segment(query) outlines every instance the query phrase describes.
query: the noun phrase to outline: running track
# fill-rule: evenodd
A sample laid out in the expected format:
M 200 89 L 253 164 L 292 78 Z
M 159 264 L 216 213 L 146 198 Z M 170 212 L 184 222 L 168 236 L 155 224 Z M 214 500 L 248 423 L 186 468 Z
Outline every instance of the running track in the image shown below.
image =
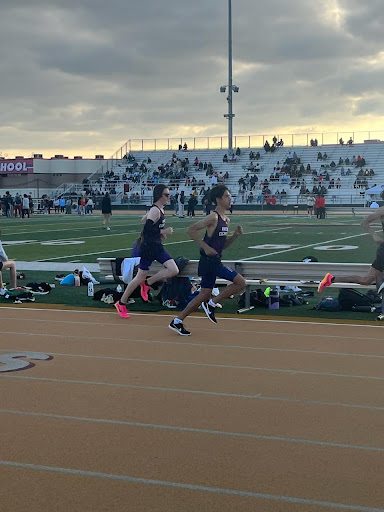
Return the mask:
M 383 327 L 221 318 L 217 327 L 201 316 L 187 319 L 192 336 L 183 338 L 166 328 L 170 318 L 164 315 L 132 315 L 129 320 L 119 319 L 115 313 L 38 310 L 0 307 L 0 383 L 1 387 L 0 510 L 6 512 L 127 512 L 322 512 L 334 510 L 384 512 L 384 350 Z M 6 354 L 22 354 L 26 352 L 45 354 L 51 359 L 12 358 Z M 35 366 L 10 372 L 15 362 L 30 361 Z

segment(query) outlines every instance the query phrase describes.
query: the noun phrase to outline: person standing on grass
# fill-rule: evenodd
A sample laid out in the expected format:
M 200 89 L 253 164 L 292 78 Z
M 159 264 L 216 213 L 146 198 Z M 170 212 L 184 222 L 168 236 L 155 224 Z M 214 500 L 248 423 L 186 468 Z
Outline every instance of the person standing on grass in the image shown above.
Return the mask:
M 24 219 L 26 215 L 30 218 L 30 201 L 26 193 L 23 197 L 22 200 L 22 218 Z
M 111 204 L 111 200 L 108 192 L 106 192 L 106 193 L 102 200 L 101 207 L 102 213 L 104 217 L 103 224 L 103 228 L 106 228 L 109 232 L 110 228 L 109 224 L 110 222 L 110 218 L 112 214 Z
M 126 308 L 128 298 L 139 285 L 141 289 L 141 295 L 144 301 L 148 301 L 148 293 L 151 287 L 156 288 L 156 283 L 176 276 L 180 272 L 174 260 L 165 250 L 162 243 L 166 236 L 173 233 L 173 227 L 164 228 L 165 222 L 164 207 L 167 203 L 170 195 L 168 187 L 163 184 L 159 184 L 154 187 L 153 194 L 153 204 L 148 213 L 144 216 L 145 224 L 138 242 L 137 247 L 139 250 L 140 261 L 139 268 L 135 277 L 128 285 L 121 298 L 115 305 L 119 315 L 122 318 L 130 318 Z M 155 260 L 162 264 L 164 268 L 151 277 L 147 278 L 148 271 L 151 265 Z
M 1 241 L 1 230 L 0 232 L 0 295 L 5 295 L 6 291 L 3 284 L 2 275 L 2 270 L 10 269 L 10 280 L 11 278 L 10 287 L 13 288 L 17 288 L 17 282 L 16 265 L 13 260 L 9 260 L 3 248 Z
M 169 325 L 170 329 L 183 336 L 189 336 L 190 332 L 183 326 L 183 320 L 201 305 L 210 321 L 216 324 L 215 312 L 216 304 L 232 295 L 240 294 L 246 286 L 246 280 L 233 269 L 223 265 L 221 261 L 222 251 L 230 246 L 243 232 L 243 228 L 239 225 L 231 237 L 227 239 L 230 220 L 226 215 L 226 211 L 230 209 L 231 203 L 231 195 L 226 185 L 216 185 L 211 191 L 210 199 L 216 206 L 215 210 L 203 219 L 192 225 L 188 230 L 189 237 L 200 246 L 199 277 L 201 275 L 201 291 Z M 225 279 L 232 282 L 220 292 L 218 296 L 212 299 L 212 292 L 217 278 Z M 206 230 L 204 238 L 200 239 L 199 232 L 204 229 Z
M 354 275 L 338 277 L 331 274 L 327 273 L 318 286 L 318 291 L 321 292 L 325 287 L 329 287 L 334 283 L 354 283 L 362 285 L 367 285 L 374 284 L 377 282 L 382 282 L 378 289 L 378 293 L 382 292 L 384 288 L 384 211 L 384 207 L 381 207 L 373 213 L 367 216 L 361 223 L 362 228 L 371 235 L 378 247 L 376 254 L 376 258 L 368 271 L 365 275 L 361 276 Z M 381 222 L 383 233 L 377 233 L 373 228 L 372 224 L 377 221 Z

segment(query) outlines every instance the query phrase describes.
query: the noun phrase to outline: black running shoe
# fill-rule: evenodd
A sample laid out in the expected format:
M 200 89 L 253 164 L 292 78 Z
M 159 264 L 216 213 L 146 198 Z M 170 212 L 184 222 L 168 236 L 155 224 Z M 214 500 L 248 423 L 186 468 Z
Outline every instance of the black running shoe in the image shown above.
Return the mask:
M 191 333 L 187 330 L 184 327 L 182 322 L 176 324 L 175 325 L 174 320 L 172 320 L 168 327 L 172 330 L 176 331 L 179 334 L 183 336 L 189 336 Z
M 214 323 L 217 323 L 217 321 L 215 317 L 215 307 L 211 306 L 209 303 L 205 302 L 203 302 L 202 305 L 202 307 L 210 321 Z

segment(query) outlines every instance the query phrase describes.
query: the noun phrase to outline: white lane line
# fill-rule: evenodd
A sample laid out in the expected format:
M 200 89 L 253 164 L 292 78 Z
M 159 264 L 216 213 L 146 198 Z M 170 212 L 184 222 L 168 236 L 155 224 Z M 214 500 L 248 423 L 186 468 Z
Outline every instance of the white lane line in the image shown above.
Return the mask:
M 99 322 L 85 322 L 61 320 L 43 320 L 31 318 L 26 318 L 25 320 L 37 322 L 44 322 L 92 325 L 113 325 L 117 326 L 119 321 L 115 312 L 111 311 L 75 310 L 69 309 L 53 309 L 29 307 L 17 307 L 17 317 L 3 317 L 4 320 L 20 320 L 20 311 L 32 311 L 51 312 L 55 313 L 60 312 L 73 314 L 100 315 L 108 315 L 115 318 L 116 322 L 111 323 Z M 327 322 L 301 321 L 293 320 L 263 319 L 240 317 L 221 317 L 219 322 L 232 321 L 257 323 L 290 324 L 297 324 L 301 326 L 311 325 L 322 326 L 340 327 L 344 329 L 351 327 L 357 327 L 373 329 L 384 329 L 384 324 L 374 324 L 376 325 L 363 324 Z M 130 312 L 131 317 L 140 316 L 161 318 L 168 320 L 172 316 L 165 314 Z M 239 330 L 220 329 L 220 326 L 213 329 L 193 328 L 197 330 L 214 331 L 235 332 L 239 335 Z M 0 314 L 2 310 L 10 310 L 15 311 L 15 307 L 5 306 L 0 306 Z M 200 320 L 206 316 L 189 316 L 187 320 Z M 273 333 L 276 334 L 290 334 L 306 336 L 314 336 L 309 333 L 301 334 L 286 332 L 288 333 Z M 148 327 L 148 325 L 134 324 L 131 321 L 126 324 L 130 326 Z M 149 327 L 158 327 L 167 328 L 167 325 L 149 325 Z M 241 329 L 241 332 L 247 333 L 252 332 L 256 334 L 261 331 L 248 331 Z M 366 338 L 364 334 L 364 339 L 368 339 L 382 341 L 381 339 L 375 338 Z M 327 334 L 316 336 L 323 337 L 334 337 Z M 354 338 L 349 336 L 339 338 Z M 355 339 L 362 339 L 361 335 Z M 120 324 L 124 326 L 124 321 Z
M 291 503 L 322 506 L 324 507 L 362 512 L 384 512 L 384 508 L 377 508 L 355 505 L 315 500 L 306 499 L 299 497 L 292 497 L 288 496 L 267 494 L 254 492 L 212 487 L 174 482 L 132 477 L 126 475 L 105 473 L 58 467 L 23 463 L 11 461 L 0 461 L 0 465 L 7 467 L 14 467 L 33 470 L 60 473 L 70 475 L 80 476 L 133 483 L 138 483 L 146 485 L 151 485 L 163 487 L 184 489 L 217 494 L 231 495 Z
M 148 339 L 123 338 L 115 337 L 82 336 L 70 335 L 67 334 L 43 333 L 17 332 L 11 331 L 0 331 L 0 334 L 5 334 L 9 336 L 23 337 L 23 342 L 29 341 L 25 338 L 29 337 L 50 338 L 50 339 L 57 338 L 67 340 L 71 339 L 88 340 L 94 341 L 98 340 L 112 342 L 118 342 L 122 341 L 126 344 L 131 343 L 169 345 L 183 347 L 196 347 L 244 350 L 250 350 L 270 352 L 282 352 L 308 354 L 354 357 L 377 359 L 384 359 L 384 355 L 376 354 L 367 354 L 344 352 L 338 352 L 311 350 L 297 349 L 278 347 L 273 347 L 234 345 L 186 342 L 169 341 Z M 259 330 L 258 334 L 274 335 L 278 334 L 287 336 L 287 333 L 260 332 Z M 9 349 L 0 349 L 0 352 L 12 352 L 16 349 L 12 347 Z M 311 335 L 318 338 L 321 335 Z M 382 343 L 382 340 L 374 340 Z M 344 339 L 351 339 L 349 336 Z M 294 334 L 292 336 L 296 337 L 298 335 Z
M 314 445 L 342 448 L 384 452 L 384 447 L 379 447 L 347 444 L 296 438 L 277 436 L 272 436 L 226 431 L 174 426 L 135 422 L 116 420 L 112 420 L 100 418 L 92 418 L 73 416 L 53 414 L 31 412 L 0 409 L 0 414 L 6 414 L 24 416 L 40 417 L 53 419 L 68 420 L 93 423 L 98 423 L 125 426 L 164 430 L 180 432 L 189 432 L 193 433 L 245 438 L 272 441 L 280 441 L 286 443 L 290 443 Z
M 329 402 L 316 400 L 266 396 L 260 393 L 254 394 L 229 393 L 201 390 L 196 390 L 181 388 L 173 388 L 150 386 L 145 386 L 126 384 L 119 384 L 104 382 L 86 381 L 67 379 L 46 378 L 40 377 L 33 377 L 5 374 L 0 374 L 0 379 L 12 379 L 32 381 L 66 384 L 74 384 L 109 387 L 125 389 L 168 392 L 172 393 L 191 394 L 234 398 L 249 399 L 305 404 L 313 405 L 326 406 L 343 407 L 370 410 L 384 411 L 384 406 L 376 406 L 370 405 L 339 402 Z
M 344 237 L 339 238 L 331 240 L 323 241 L 320 240 L 315 243 L 306 245 L 278 251 L 272 252 L 268 254 L 265 254 L 242 259 L 238 261 L 246 261 L 256 259 L 263 258 L 279 254 L 281 254 L 293 251 L 301 250 L 305 248 L 310 248 L 322 244 L 328 244 L 334 242 L 369 235 L 369 233 L 361 233 L 361 234 Z
M 176 361 L 164 360 L 157 360 L 138 358 L 130 358 L 107 356 L 102 356 L 82 354 L 57 353 L 49 351 L 49 355 L 57 357 L 81 358 L 88 359 L 105 360 L 131 362 L 150 364 L 185 366 L 215 368 L 238 370 L 250 370 L 263 372 L 282 373 L 292 375 L 307 375 L 325 377 L 331 377 L 353 379 L 358 379 L 380 381 L 384 380 L 384 376 L 373 376 L 335 373 L 323 372 L 317 372 L 308 370 L 288 369 L 249 366 L 241 365 L 231 365 L 210 363 L 198 362 Z

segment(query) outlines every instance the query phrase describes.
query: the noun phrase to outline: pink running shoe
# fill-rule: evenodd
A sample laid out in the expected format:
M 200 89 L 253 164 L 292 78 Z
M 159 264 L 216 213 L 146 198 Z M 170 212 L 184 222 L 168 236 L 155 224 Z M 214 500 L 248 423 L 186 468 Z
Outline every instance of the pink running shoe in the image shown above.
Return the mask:
M 114 305 L 118 313 L 121 318 L 129 318 L 130 316 L 128 313 L 125 305 L 121 305 L 118 300 Z
M 150 290 L 150 286 L 148 286 L 144 280 L 141 284 L 140 282 L 140 289 L 142 299 L 146 302 L 149 300 L 148 293 Z
M 331 275 L 333 274 L 327 273 L 318 286 L 318 292 L 322 292 L 322 290 L 326 287 L 327 287 L 331 286 L 333 277 L 335 276 Z

